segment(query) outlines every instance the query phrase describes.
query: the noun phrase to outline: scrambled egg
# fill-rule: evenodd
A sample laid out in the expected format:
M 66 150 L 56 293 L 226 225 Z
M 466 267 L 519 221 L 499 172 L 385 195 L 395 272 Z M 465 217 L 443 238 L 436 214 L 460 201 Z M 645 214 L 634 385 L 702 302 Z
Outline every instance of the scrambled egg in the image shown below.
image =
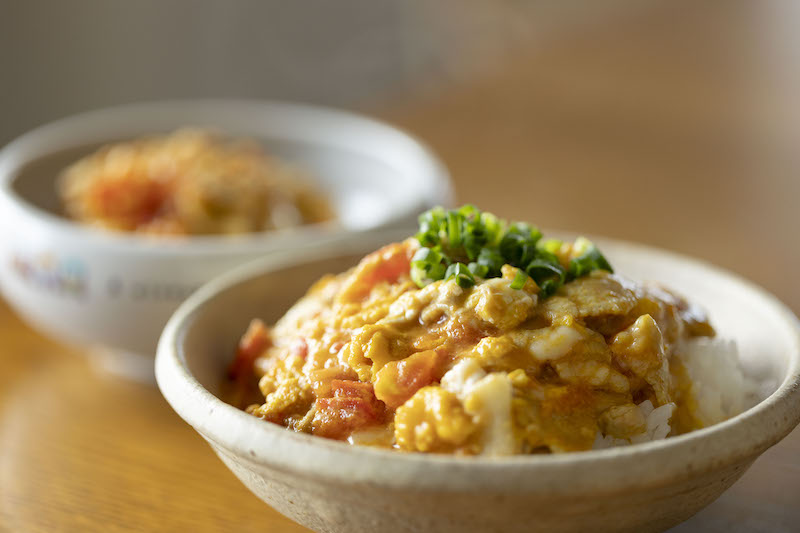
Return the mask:
M 681 340 L 690 336 L 714 334 L 704 317 L 683 300 L 659 288 L 640 286 L 601 270 L 567 283 L 549 298 L 539 299 L 539 287 L 530 278 L 520 290 L 509 287 L 517 270 L 506 264 L 502 277 L 478 281 L 474 287 L 462 288 L 453 280 L 436 281 L 420 289 L 409 277 L 409 263 L 419 244 L 411 239 L 375 251 L 349 272 L 323 277 L 271 330 L 256 320 L 241 342 L 237 365 L 254 366 L 265 402 L 247 408 L 252 415 L 295 430 L 350 442 L 418 452 L 499 455 L 560 452 L 592 449 L 599 437 L 625 443 L 642 441 L 648 430 L 683 432 L 698 426 L 691 412 L 691 388 L 673 351 Z M 647 414 L 658 408 L 678 412 L 670 428 L 649 428 Z

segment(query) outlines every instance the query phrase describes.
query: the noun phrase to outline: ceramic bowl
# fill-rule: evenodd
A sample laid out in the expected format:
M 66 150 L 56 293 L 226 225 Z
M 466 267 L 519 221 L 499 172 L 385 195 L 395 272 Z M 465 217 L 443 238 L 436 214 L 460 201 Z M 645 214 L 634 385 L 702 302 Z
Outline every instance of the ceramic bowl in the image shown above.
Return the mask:
M 391 126 L 354 114 L 322 108 L 273 102 L 212 100 L 145 103 L 92 112 L 51 123 L 20 137 L 0 151 L 0 288 L 11 305 L 34 326 L 63 341 L 110 347 L 118 354 L 140 354 L 150 375 L 158 336 L 177 305 L 199 285 L 235 265 L 263 256 L 324 241 L 337 242 L 376 228 L 414 223 L 416 214 L 432 205 L 451 202 L 450 182 L 445 168 L 423 144 Z M 330 195 L 339 218 L 338 222 L 235 237 L 192 237 L 182 240 L 155 241 L 134 235 L 112 234 L 73 223 L 60 216 L 54 179 L 65 166 L 103 144 L 158 132 L 168 132 L 184 126 L 207 127 L 225 134 L 255 138 L 270 152 L 301 167 Z
M 758 405 L 723 423 L 685 435 L 645 444 L 588 452 L 489 459 L 406 453 L 360 447 L 293 432 L 245 414 L 220 399 L 220 385 L 240 335 L 254 316 L 273 323 L 323 273 L 344 271 L 368 251 L 395 238 L 387 236 L 369 242 L 260 261 L 209 283 L 182 305 L 169 322 L 159 344 L 156 366 L 158 385 L 176 412 L 205 438 L 219 457 L 252 492 L 280 512 L 317 532 L 379 531 L 383 532 L 456 531 L 463 532 L 660 531 L 689 518 L 733 484 L 761 453 L 784 437 L 800 420 L 800 336 L 797 319 L 776 299 L 757 287 L 729 273 L 694 260 L 639 245 L 603 240 L 597 241 L 618 272 L 635 279 L 656 279 L 689 296 L 708 310 L 720 337 L 734 339 L 739 345 L 746 374 L 762 386 Z

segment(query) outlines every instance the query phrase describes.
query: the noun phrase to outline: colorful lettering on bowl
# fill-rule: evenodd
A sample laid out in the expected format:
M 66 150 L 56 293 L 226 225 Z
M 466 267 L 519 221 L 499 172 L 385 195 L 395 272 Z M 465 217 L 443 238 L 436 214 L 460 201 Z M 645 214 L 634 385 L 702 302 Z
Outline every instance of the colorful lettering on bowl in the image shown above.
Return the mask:
M 70 297 L 83 298 L 87 295 L 88 290 L 87 275 L 87 269 L 81 261 L 73 258 L 61 259 L 50 253 L 43 253 L 27 256 L 17 253 L 11 255 L 12 270 L 23 280 L 30 285 L 39 289 Z

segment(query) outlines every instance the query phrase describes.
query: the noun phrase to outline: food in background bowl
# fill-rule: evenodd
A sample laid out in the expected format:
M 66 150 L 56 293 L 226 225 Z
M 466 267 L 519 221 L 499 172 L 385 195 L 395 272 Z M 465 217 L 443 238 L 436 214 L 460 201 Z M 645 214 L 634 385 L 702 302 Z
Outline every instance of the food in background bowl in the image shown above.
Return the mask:
M 351 240 L 362 242 L 366 234 L 381 228 L 405 225 L 424 209 L 450 200 L 451 188 L 446 168 L 424 145 L 395 128 L 358 115 L 330 109 L 277 102 L 222 100 L 200 100 L 140 103 L 89 112 L 50 123 L 25 134 L 0 150 L 0 290 L 5 300 L 31 325 L 59 341 L 100 349 L 101 359 L 121 374 L 152 379 L 152 361 L 158 338 L 168 319 L 182 301 L 198 287 L 223 272 L 251 260 L 325 243 L 338 247 Z M 279 231 L 262 231 L 236 235 L 202 235 L 150 238 L 134 232 L 104 231 L 66 219 L 56 180 L 63 170 L 82 157 L 111 142 L 181 129 L 187 124 L 197 124 L 209 130 L 256 140 L 267 152 L 308 170 L 331 204 L 337 219 L 325 223 L 304 225 Z
M 230 373 L 242 384 L 255 372 L 264 401 L 246 408 L 250 414 L 296 431 L 362 444 L 416 452 L 497 455 L 567 452 L 642 442 L 687 432 L 738 414 L 745 406 L 747 391 L 731 344 L 710 341 L 714 332 L 703 312 L 672 292 L 655 285 L 638 284 L 617 275 L 597 247 L 583 237 L 571 242 L 543 238 L 538 229 L 523 223 L 510 224 L 468 205 L 452 212 L 436 208 L 421 216 L 417 237 L 383 247 L 343 274 L 323 276 L 271 329 L 255 319 L 243 337 Z
M 324 195 L 309 183 L 298 169 L 267 155 L 255 141 L 244 139 L 225 139 L 202 130 L 182 129 L 168 135 L 147 137 L 108 145 L 70 165 L 60 176 L 59 190 L 66 214 L 77 221 L 111 230 L 151 234 L 191 235 L 248 233 L 321 222 L 332 218 L 332 210 Z

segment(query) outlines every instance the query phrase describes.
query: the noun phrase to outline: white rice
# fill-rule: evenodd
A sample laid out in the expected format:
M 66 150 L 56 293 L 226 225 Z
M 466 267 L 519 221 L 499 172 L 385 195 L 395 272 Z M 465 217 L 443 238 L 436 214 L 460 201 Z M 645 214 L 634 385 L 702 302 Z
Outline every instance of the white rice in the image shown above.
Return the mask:
M 752 380 L 747 378 L 742 369 L 736 343 L 732 340 L 700 338 L 686 343 L 681 348 L 681 359 L 687 370 L 693 385 L 693 390 L 698 407 L 696 415 L 700 422 L 705 426 L 721 422 L 744 411 L 756 403 L 759 386 Z
M 692 389 L 697 405 L 696 416 L 704 427 L 721 422 L 742 412 L 756 403 L 758 392 L 757 384 L 746 377 L 742 369 L 736 345 L 732 340 L 698 338 L 683 343 L 677 351 L 677 355 L 685 366 L 692 384 Z M 629 439 L 619 439 L 598 433 L 594 445 L 594 449 L 600 449 L 667 438 L 671 430 L 670 421 L 675 408 L 674 402 L 654 409 L 652 404 L 649 400 L 637 405 L 646 421 L 646 431 Z

